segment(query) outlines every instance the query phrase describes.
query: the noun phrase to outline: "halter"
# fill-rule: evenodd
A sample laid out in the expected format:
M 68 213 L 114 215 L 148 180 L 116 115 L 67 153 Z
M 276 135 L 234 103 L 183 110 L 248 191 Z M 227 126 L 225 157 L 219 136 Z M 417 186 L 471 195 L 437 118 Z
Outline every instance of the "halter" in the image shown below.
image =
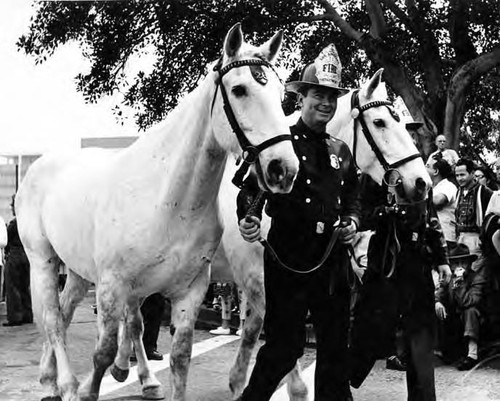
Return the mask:
M 362 131 L 373 152 L 374 152 L 378 160 L 386 172 L 397 169 L 399 167 L 408 162 L 421 157 L 421 155 L 417 152 L 391 164 L 387 162 L 380 149 L 375 142 L 362 115 L 367 110 L 374 107 L 387 106 L 392 106 L 392 102 L 385 100 L 378 100 L 360 106 L 359 101 L 359 90 L 355 90 L 352 95 L 351 100 L 351 114 L 354 120 L 353 148 L 353 152 L 352 152 L 355 163 L 357 166 L 356 157 L 357 138 L 356 125 L 356 121 L 359 121 L 362 127 Z M 398 116 L 392 110 L 390 110 L 392 116 L 399 122 Z
M 242 149 L 242 156 L 241 158 L 243 162 L 235 174 L 232 181 L 237 187 L 241 188 L 243 180 L 251 164 L 257 163 L 258 170 L 262 170 L 258 158 L 259 153 L 265 149 L 278 143 L 287 140 L 291 140 L 291 135 L 278 135 L 265 141 L 258 145 L 252 145 L 240 127 L 238 122 L 231 107 L 227 93 L 222 80 L 223 76 L 232 69 L 245 66 L 249 66 L 251 70 L 252 76 L 259 84 L 266 85 L 268 81 L 264 71 L 251 67 L 264 65 L 270 68 L 278 75 L 270 63 L 261 59 L 251 59 L 235 61 L 221 68 L 222 62 L 221 58 L 214 68 L 214 71 L 219 71 L 219 77 L 218 82 L 212 103 L 212 112 L 219 85 L 223 99 L 223 106 L 225 113 L 230 125 L 238 140 L 239 144 Z

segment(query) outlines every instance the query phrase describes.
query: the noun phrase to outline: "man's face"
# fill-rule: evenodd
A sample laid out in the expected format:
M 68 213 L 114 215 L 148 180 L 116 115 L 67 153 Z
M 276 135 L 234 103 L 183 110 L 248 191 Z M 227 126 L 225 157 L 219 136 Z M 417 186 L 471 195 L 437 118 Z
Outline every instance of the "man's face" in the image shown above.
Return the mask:
M 495 172 L 497 181 L 499 181 L 500 183 L 500 159 L 498 159 L 495 164 L 494 167 Z
M 436 174 L 436 170 L 434 167 L 436 160 L 432 157 L 428 159 L 425 166 L 430 176 L 432 177 Z
M 302 119 L 308 126 L 313 127 L 320 125 L 326 125 L 334 116 L 337 106 L 337 99 L 338 95 L 336 91 L 322 88 L 313 87 L 308 89 L 306 95 L 301 95 L 300 99 L 302 108 L 301 111 Z
M 445 136 L 441 135 L 438 135 L 436 139 L 436 144 L 438 148 L 439 151 L 445 150 L 446 144 L 446 140 Z
M 472 172 L 468 172 L 465 165 L 458 165 L 460 166 L 456 166 L 455 172 L 456 180 L 460 187 L 466 187 L 470 186 L 473 182 L 474 180 L 474 176 Z

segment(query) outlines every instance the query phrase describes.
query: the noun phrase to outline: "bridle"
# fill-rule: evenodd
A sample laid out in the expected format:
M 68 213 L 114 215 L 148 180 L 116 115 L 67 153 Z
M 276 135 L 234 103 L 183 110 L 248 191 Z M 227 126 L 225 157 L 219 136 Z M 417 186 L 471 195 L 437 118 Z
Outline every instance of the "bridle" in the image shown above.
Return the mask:
M 413 160 L 421 157 L 420 153 L 416 152 L 393 163 L 389 163 L 385 158 L 375 141 L 363 117 L 363 113 L 367 110 L 374 107 L 386 106 L 395 120 L 399 122 L 399 117 L 392 108 L 392 102 L 385 100 L 378 100 L 361 105 L 359 103 L 359 90 L 355 90 L 352 94 L 351 99 L 351 115 L 354 121 L 353 130 L 353 148 L 352 153 L 354 160 L 356 166 L 357 164 L 356 160 L 357 148 L 357 137 L 356 122 L 360 123 L 362 128 L 362 132 L 385 172 L 384 177 L 384 184 L 390 187 L 398 186 L 402 183 L 401 176 L 397 168 Z M 394 182 L 386 182 L 388 179 L 395 172 L 398 177 Z
M 225 74 L 234 68 L 239 68 L 245 66 L 249 66 L 253 77 L 259 84 L 266 85 L 268 80 L 264 70 L 258 66 L 266 66 L 273 70 L 281 81 L 272 64 L 262 59 L 250 59 L 234 61 L 223 67 L 222 68 L 222 57 L 213 69 L 219 73 L 216 89 L 212 103 L 212 113 L 219 86 L 223 99 L 223 107 L 227 118 L 233 131 L 237 138 L 242 151 L 241 158 L 242 162 L 232 181 L 237 187 L 241 187 L 244 178 L 251 164 L 255 163 L 259 171 L 262 171 L 258 156 L 263 150 L 280 142 L 292 139 L 291 134 L 284 134 L 273 137 L 257 145 L 253 145 L 248 139 L 241 128 L 235 116 L 229 101 L 228 95 L 222 80 Z M 263 185 L 266 185 L 263 179 Z

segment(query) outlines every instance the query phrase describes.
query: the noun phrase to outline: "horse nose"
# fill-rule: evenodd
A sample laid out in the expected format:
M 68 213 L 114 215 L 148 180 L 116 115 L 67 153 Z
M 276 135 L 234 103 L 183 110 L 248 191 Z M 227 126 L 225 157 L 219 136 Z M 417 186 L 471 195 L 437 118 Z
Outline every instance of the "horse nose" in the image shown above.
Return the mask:
M 428 187 L 426 182 L 422 177 L 418 177 L 415 182 L 416 193 L 417 193 L 419 199 L 424 199 L 426 192 L 427 194 Z
M 269 163 L 267 171 L 269 179 L 269 183 L 274 186 L 277 186 L 286 191 L 291 185 L 293 181 L 293 174 L 288 174 L 287 169 L 283 165 L 282 160 L 274 159 Z

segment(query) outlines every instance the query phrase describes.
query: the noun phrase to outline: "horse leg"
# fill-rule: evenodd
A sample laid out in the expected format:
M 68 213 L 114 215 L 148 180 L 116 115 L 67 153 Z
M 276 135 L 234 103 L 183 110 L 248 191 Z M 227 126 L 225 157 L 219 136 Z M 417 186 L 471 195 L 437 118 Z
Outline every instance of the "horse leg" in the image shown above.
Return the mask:
M 58 268 L 60 261 L 49 243 L 37 243 L 36 251 L 31 244 L 25 248 L 30 262 L 31 293 L 33 301 L 33 309 L 36 323 L 45 336 L 45 340 L 40 365 L 40 382 L 51 387 L 54 396 L 60 396 L 65 401 L 73 401 L 77 398 L 78 381 L 72 373 L 66 350 L 66 326 L 64 317 L 60 308 L 58 284 Z
M 136 303 L 128 305 L 128 310 L 126 322 L 126 330 L 133 342 L 137 360 L 138 374 L 142 387 L 142 399 L 157 400 L 166 398 L 161 384 L 150 369 L 142 339 L 144 328 L 142 316 L 140 310 L 140 305 L 138 301 Z
M 118 336 L 118 350 L 113 364 L 110 370 L 110 372 L 114 379 L 120 382 L 124 382 L 128 378 L 130 367 L 129 361 L 132 350 L 132 342 L 131 333 L 128 322 L 129 317 L 129 313 L 128 311 L 124 313 L 124 317 L 120 320 Z
M 289 396 L 290 401 L 309 401 L 308 390 L 307 386 L 303 380 L 301 375 L 301 371 L 300 362 L 297 360 L 295 367 L 287 374 L 286 378 L 287 384 L 287 388 Z
M 235 400 L 237 399 L 243 391 L 246 381 L 251 356 L 254 349 L 263 326 L 263 320 L 265 305 L 263 278 L 262 274 L 253 274 L 249 272 L 253 269 L 243 269 L 239 272 L 247 276 L 237 280 L 241 283 L 239 286 L 246 295 L 251 308 L 250 315 L 245 319 L 245 323 L 242 332 L 240 345 L 233 365 L 230 370 L 229 379 L 229 386 Z
M 263 325 L 263 320 L 265 312 L 265 292 L 264 288 L 263 275 L 255 269 L 248 268 L 240 270 L 238 280 L 241 286 L 247 295 L 248 301 L 251 306 L 251 313 L 246 319 L 244 328 L 242 333 L 240 346 L 234 363 L 230 371 L 230 387 L 234 399 L 237 399 L 244 389 L 251 356 L 252 352 L 255 347 Z M 295 366 L 286 376 L 288 393 L 291 401 L 308 401 L 308 389 L 300 374 L 301 370 L 298 360 Z
M 80 303 L 86 294 L 91 283 L 69 269 L 68 270 L 66 281 L 64 288 L 60 296 L 60 304 L 63 321 L 66 331 L 72 321 L 75 309 Z
M 185 401 L 186 387 L 193 342 L 194 326 L 196 320 L 203 300 L 209 284 L 209 275 L 210 269 L 203 269 L 190 285 L 188 293 L 182 297 L 171 299 L 172 314 L 171 319 L 171 323 L 175 328 L 172 341 L 170 363 L 171 372 L 170 379 L 172 390 L 170 401 Z
M 90 374 L 80 387 L 79 392 L 79 401 L 97 401 L 99 395 L 99 391 L 102 379 L 107 368 L 112 364 L 117 352 L 118 346 L 118 332 L 119 324 L 124 312 L 124 297 L 123 293 L 126 286 L 118 282 L 114 276 L 110 275 L 107 277 L 102 277 L 97 286 L 97 306 L 98 342 L 93 355 L 93 368 Z

